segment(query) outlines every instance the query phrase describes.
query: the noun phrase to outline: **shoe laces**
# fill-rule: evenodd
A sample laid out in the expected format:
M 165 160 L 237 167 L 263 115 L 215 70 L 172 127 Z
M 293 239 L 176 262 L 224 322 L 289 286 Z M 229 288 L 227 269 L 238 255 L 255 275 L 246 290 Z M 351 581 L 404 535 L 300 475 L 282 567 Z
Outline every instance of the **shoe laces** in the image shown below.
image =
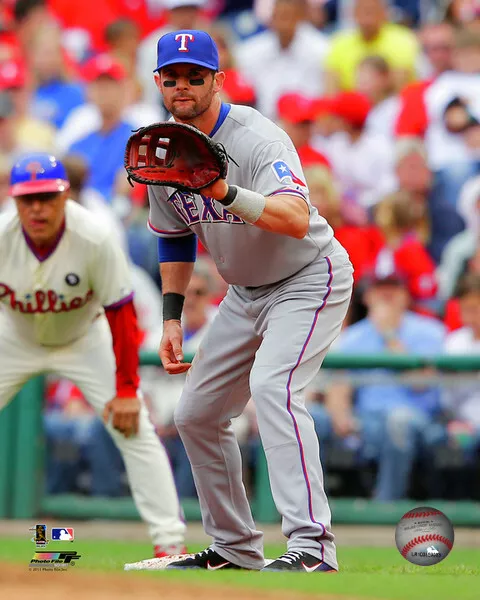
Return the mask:
M 297 551 L 293 550 L 287 552 L 277 559 L 287 563 L 292 564 L 298 560 L 302 559 L 303 557 L 303 552 L 301 551 Z

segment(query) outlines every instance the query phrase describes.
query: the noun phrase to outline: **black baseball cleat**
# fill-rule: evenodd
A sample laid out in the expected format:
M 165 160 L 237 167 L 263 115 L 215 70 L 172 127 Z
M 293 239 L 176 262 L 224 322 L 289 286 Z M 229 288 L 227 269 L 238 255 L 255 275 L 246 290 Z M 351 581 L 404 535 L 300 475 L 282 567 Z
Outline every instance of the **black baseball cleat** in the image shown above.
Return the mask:
M 214 550 L 210 547 L 205 550 L 196 554 L 192 557 L 187 558 L 168 564 L 167 569 L 203 569 L 213 571 L 227 569 L 242 569 L 242 567 L 235 565 L 221 556 Z
M 316 572 L 336 573 L 337 571 L 331 566 L 308 553 L 303 551 L 292 550 L 287 552 L 277 559 L 262 569 L 262 571 L 273 571 L 277 572 L 282 571 L 301 572 L 305 572 L 309 573 Z

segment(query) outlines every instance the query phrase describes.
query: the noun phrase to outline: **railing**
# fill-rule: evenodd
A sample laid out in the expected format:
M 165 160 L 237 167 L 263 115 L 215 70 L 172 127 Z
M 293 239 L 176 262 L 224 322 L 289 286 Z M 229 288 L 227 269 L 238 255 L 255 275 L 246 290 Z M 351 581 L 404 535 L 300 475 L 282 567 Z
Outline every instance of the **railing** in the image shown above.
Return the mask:
M 105 499 L 66 495 L 50 496 L 43 494 L 43 475 L 44 437 L 42 421 L 44 382 L 41 376 L 28 382 L 14 400 L 0 414 L 0 518 L 17 518 L 32 519 L 38 515 L 48 515 L 67 518 L 100 518 L 139 519 L 138 514 L 131 498 Z M 427 357 L 380 354 L 376 355 L 341 355 L 332 353 L 325 358 L 324 367 L 331 369 L 375 369 L 382 368 L 402 372 L 432 367 L 444 372 L 471 372 L 480 371 L 480 356 L 443 356 Z M 375 503 L 362 499 L 357 500 L 333 499 L 331 503 L 335 522 L 394 523 L 412 504 L 407 501 L 389 505 Z M 279 518 L 271 495 L 265 457 L 260 455 L 257 467 L 257 477 L 252 505 L 255 516 L 259 522 L 275 522 Z M 439 510 L 446 510 L 456 525 L 480 525 L 480 503 L 455 503 L 435 502 Z M 197 501 L 185 501 L 184 508 L 187 519 L 193 520 L 201 518 Z M 160 366 L 159 357 L 153 353 L 141 353 L 141 364 Z

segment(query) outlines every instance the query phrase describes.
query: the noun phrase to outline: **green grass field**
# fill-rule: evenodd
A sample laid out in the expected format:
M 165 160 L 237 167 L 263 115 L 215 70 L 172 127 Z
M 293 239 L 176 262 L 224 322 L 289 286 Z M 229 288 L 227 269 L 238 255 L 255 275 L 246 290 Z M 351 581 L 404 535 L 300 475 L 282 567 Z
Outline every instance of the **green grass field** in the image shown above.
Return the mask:
M 275 590 L 292 591 L 292 599 L 296 591 L 313 595 L 324 594 L 358 598 L 376 598 L 398 600 L 478 600 L 480 596 L 480 549 L 470 549 L 454 548 L 449 557 L 438 565 L 424 568 L 411 565 L 402 558 L 395 548 L 353 548 L 345 547 L 339 549 L 339 559 L 342 569 L 339 575 L 276 574 L 272 573 L 230 572 L 207 573 L 201 572 L 133 572 L 123 573 L 123 577 L 153 577 L 192 585 L 192 595 L 196 583 L 218 584 L 261 590 Z M 82 555 L 75 568 L 79 571 L 115 572 L 122 573 L 124 563 L 141 560 L 150 556 L 151 546 L 144 543 L 137 543 L 105 541 L 80 541 L 70 544 L 48 544 L 48 550 L 75 550 Z M 10 538 L 0 538 L 0 561 L 25 564 L 26 569 L 34 551 L 34 545 L 26 539 Z M 285 548 L 281 546 L 268 546 L 265 554 L 270 557 L 281 554 Z M 199 551 L 198 547 L 191 547 L 191 551 Z

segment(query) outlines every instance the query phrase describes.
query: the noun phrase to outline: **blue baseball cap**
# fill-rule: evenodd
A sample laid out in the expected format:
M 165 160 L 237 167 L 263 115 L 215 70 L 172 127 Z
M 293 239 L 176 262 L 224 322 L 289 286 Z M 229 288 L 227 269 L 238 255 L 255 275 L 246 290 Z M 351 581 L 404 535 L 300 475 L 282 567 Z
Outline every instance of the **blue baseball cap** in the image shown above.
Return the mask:
M 14 197 L 22 195 L 52 192 L 62 192 L 70 188 L 68 178 L 65 168 L 62 163 L 53 156 L 47 153 L 31 153 L 20 158 L 14 165 L 11 171 L 10 178 L 10 195 Z
M 185 63 L 198 65 L 215 71 L 219 71 L 219 60 L 217 47 L 213 39 L 208 33 L 198 30 L 181 30 L 165 34 L 159 40 L 157 46 L 157 71 L 169 65 L 180 63 Z

